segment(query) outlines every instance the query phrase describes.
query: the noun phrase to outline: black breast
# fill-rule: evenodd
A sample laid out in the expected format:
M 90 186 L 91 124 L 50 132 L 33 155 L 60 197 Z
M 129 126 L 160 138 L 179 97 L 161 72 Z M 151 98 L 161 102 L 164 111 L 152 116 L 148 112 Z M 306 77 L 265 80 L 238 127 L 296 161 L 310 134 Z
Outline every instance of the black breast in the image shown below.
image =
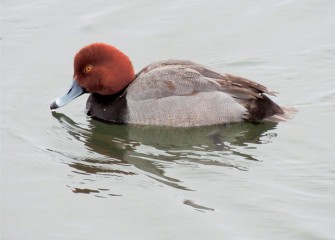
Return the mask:
M 104 122 L 113 123 L 117 123 L 122 124 L 127 122 L 127 116 L 128 110 L 127 105 L 126 94 L 125 89 L 120 92 L 116 94 L 112 95 L 106 95 L 106 96 L 95 93 L 92 93 L 89 97 L 86 104 L 87 114 L 93 118 Z

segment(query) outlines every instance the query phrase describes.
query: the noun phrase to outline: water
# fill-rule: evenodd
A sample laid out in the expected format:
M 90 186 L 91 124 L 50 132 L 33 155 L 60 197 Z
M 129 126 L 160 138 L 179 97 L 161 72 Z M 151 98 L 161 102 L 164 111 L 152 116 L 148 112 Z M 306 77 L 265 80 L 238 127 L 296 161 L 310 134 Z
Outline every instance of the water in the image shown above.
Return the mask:
M 252 1 L 104 1 L 40 1 L 6 0 L 2 2 L 1 23 L 1 239 L 335 239 L 335 180 L 334 173 L 335 67 L 335 2 L 328 0 L 322 1 L 282 0 L 275 3 L 263 0 Z M 114 44 L 130 56 L 137 71 L 152 61 L 171 58 L 190 59 L 223 72 L 229 72 L 255 80 L 281 93 L 275 100 L 282 105 L 293 105 L 300 111 L 292 121 L 277 124 L 265 123 L 256 125 L 244 123 L 188 129 L 108 125 L 94 121 L 85 115 L 84 107 L 87 96 L 81 97 L 53 114 L 49 109 L 50 102 L 63 93 L 72 79 L 73 55 L 83 46 L 98 41 Z

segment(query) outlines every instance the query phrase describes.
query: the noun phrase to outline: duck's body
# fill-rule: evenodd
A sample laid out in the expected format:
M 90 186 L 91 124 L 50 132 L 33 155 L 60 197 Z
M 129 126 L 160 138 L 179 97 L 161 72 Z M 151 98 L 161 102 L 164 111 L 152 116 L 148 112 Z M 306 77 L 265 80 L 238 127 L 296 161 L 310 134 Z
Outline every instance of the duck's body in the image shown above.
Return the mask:
M 176 60 L 166 60 L 153 63 L 143 69 L 133 77 L 133 70 L 129 59 L 121 59 L 126 55 L 113 54 L 114 47 L 104 44 L 96 44 L 83 48 L 75 57 L 75 85 L 80 87 L 92 93 L 87 102 L 88 114 L 96 119 L 113 123 L 123 123 L 147 125 L 158 125 L 182 127 L 198 126 L 239 122 L 244 120 L 257 121 L 265 119 L 280 120 L 285 120 L 288 115 L 285 110 L 268 98 L 265 94 L 275 95 L 265 87 L 250 80 L 228 74 L 220 74 L 206 67 L 190 61 Z M 121 57 L 119 68 L 122 76 L 118 77 L 115 64 L 116 56 Z M 60 105 L 55 101 L 50 108 L 55 109 Z M 111 59 L 107 59 L 110 54 Z M 96 68 L 97 73 L 93 73 Z M 60 99 L 61 104 L 65 105 Z

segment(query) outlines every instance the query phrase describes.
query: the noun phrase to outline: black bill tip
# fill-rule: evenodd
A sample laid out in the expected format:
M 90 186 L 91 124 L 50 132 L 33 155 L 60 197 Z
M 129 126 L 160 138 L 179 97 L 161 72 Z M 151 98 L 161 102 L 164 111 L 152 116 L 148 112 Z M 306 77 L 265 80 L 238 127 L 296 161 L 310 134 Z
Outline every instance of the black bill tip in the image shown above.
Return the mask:
M 56 101 L 55 101 L 51 103 L 50 108 L 52 110 L 54 110 L 58 108 L 59 107 L 56 103 Z

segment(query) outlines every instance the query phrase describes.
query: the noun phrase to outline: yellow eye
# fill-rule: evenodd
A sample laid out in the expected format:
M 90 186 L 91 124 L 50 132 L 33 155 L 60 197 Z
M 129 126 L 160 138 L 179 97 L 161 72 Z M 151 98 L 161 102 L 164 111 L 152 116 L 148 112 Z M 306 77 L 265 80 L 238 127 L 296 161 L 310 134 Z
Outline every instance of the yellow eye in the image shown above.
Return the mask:
M 85 67 L 84 72 L 86 73 L 90 72 L 93 68 L 91 65 L 89 65 Z

